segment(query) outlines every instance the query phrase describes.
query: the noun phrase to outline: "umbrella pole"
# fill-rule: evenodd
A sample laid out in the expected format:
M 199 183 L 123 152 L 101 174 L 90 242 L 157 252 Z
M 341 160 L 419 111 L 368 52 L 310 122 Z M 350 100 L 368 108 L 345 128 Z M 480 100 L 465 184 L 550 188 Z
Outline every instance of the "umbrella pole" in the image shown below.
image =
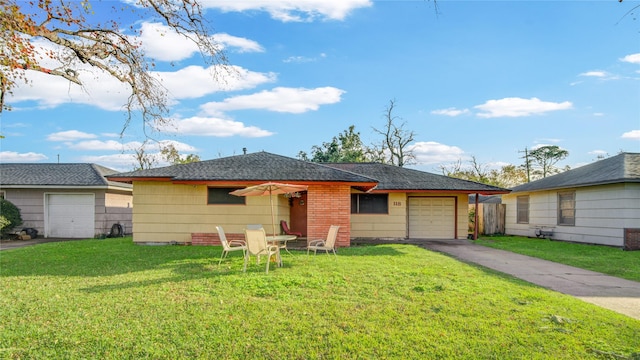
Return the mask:
M 271 190 L 269 192 L 270 205 L 271 209 L 272 231 L 272 235 L 275 236 L 276 236 L 275 229 L 275 219 L 273 202 Z

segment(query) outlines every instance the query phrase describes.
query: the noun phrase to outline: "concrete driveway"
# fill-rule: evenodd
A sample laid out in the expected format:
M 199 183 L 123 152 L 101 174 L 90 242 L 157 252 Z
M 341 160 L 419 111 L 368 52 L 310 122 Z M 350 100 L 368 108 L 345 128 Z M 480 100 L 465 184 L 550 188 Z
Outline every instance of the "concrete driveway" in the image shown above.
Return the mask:
M 477 245 L 468 240 L 432 240 L 427 241 L 416 241 L 416 244 L 428 249 L 446 254 L 465 262 L 476 264 L 501 272 L 540 286 L 566 294 L 571 295 L 582 300 L 640 320 L 640 283 L 570 266 L 502 250 Z

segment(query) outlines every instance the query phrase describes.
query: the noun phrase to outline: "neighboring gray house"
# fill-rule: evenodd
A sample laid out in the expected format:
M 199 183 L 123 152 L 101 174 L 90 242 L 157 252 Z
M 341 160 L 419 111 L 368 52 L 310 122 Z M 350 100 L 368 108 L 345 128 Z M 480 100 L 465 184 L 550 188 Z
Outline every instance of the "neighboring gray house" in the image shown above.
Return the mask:
M 118 172 L 95 164 L 74 163 L 70 164 L 0 164 L 0 196 L 10 201 L 20 209 L 23 222 L 21 228 L 30 227 L 38 230 L 38 236 L 61 238 L 90 238 L 108 233 L 115 222 L 121 224 L 126 232 L 130 232 L 132 225 L 132 185 L 108 180 L 104 176 Z
M 502 194 L 502 201 L 506 206 L 506 234 L 535 237 L 536 228 L 552 232 L 551 238 L 557 240 L 608 245 L 622 247 L 628 247 L 630 241 L 637 237 L 640 230 L 640 153 L 622 153 L 615 156 L 549 177 L 515 187 L 510 194 Z

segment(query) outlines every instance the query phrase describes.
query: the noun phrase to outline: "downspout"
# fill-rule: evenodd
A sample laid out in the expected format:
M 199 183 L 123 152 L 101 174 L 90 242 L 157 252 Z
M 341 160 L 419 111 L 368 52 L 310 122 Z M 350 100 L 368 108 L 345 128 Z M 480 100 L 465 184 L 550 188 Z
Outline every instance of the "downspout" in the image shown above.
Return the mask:
M 479 195 L 477 192 L 475 195 L 475 200 L 474 219 L 474 231 L 473 240 L 477 240 L 478 238 L 478 211 Z

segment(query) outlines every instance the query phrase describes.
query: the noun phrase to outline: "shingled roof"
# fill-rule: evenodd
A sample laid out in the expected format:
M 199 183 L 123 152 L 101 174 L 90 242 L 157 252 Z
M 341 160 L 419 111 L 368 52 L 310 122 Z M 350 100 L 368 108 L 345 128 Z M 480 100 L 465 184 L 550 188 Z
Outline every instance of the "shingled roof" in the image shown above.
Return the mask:
M 297 182 L 303 183 L 318 182 L 346 182 L 368 184 L 365 188 L 388 191 L 393 190 L 432 190 L 495 193 L 508 193 L 508 190 L 492 186 L 394 166 L 375 163 L 330 163 L 320 164 L 291 158 L 266 152 L 259 152 L 198 162 L 117 174 L 109 177 L 122 181 L 132 181 L 138 179 L 168 179 L 172 181 L 258 181 Z
M 621 153 L 621 154 L 558 174 L 512 188 L 512 192 L 525 192 L 547 190 L 564 188 L 589 186 L 630 182 L 640 182 L 640 153 Z
M 105 176 L 117 173 L 117 171 L 99 165 L 86 163 L 65 163 L 61 164 L 45 163 L 6 163 L 0 165 L 0 183 L 2 187 L 33 187 L 37 186 L 48 187 L 62 186 L 65 187 L 102 187 L 115 186 L 123 188 L 131 188 L 130 184 L 109 181 Z
M 351 173 L 319 164 L 287 157 L 266 152 L 258 152 L 249 154 L 239 155 L 198 162 L 117 174 L 109 178 L 130 181 L 137 179 L 162 178 L 167 178 L 173 181 L 253 181 L 326 182 L 341 182 L 374 183 L 373 179 L 357 174 Z
M 328 163 L 325 165 L 339 169 L 360 174 L 376 180 L 378 184 L 375 190 L 390 191 L 396 190 L 405 191 L 413 191 L 417 190 L 428 191 L 452 191 L 472 193 L 494 194 L 503 193 L 509 193 L 510 191 L 499 187 L 430 173 L 412 169 L 379 163 Z

